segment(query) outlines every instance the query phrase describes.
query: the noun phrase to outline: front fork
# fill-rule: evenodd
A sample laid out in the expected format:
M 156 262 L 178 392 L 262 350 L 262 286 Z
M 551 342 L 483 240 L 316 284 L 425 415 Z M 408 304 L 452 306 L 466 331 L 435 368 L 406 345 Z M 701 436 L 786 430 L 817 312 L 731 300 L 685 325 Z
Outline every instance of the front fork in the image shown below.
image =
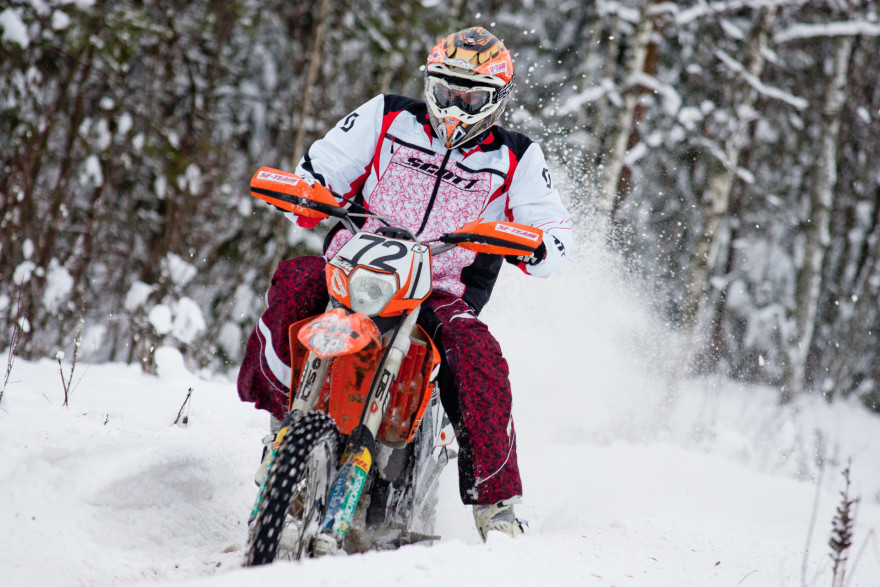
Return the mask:
M 321 524 L 322 535 L 318 537 L 319 550 L 327 552 L 335 550 L 342 541 L 350 525 L 372 464 L 372 456 L 375 451 L 375 440 L 389 402 L 391 387 L 409 350 L 412 332 L 419 313 L 418 308 L 403 317 L 398 327 L 394 330 L 386 351 L 373 379 L 359 424 L 351 433 L 334 480 Z M 320 359 L 310 352 L 301 379 L 299 388 L 292 404 L 292 410 L 299 410 L 304 413 L 315 408 L 331 358 Z

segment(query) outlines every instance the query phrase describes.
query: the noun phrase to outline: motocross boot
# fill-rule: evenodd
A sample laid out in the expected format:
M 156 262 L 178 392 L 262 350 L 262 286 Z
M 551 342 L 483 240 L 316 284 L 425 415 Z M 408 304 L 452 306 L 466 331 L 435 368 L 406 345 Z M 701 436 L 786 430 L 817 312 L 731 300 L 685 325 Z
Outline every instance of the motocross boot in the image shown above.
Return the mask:
M 476 525 L 482 539 L 486 543 L 488 531 L 498 531 L 514 537 L 524 534 L 525 529 L 528 525 L 527 521 L 516 518 L 513 505 L 521 502 L 520 497 L 513 497 L 493 504 L 473 506 L 473 512 Z

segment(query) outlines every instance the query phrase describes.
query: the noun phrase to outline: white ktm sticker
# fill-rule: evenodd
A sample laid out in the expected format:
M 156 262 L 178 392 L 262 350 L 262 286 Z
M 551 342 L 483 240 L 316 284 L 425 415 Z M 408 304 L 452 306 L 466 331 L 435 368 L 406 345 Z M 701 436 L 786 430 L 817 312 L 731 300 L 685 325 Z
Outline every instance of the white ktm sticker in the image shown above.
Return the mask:
M 332 273 L 331 280 L 331 286 L 336 294 L 343 298 L 347 297 L 347 290 L 345 285 L 345 281 L 339 269 L 334 269 Z
M 537 241 L 540 237 L 538 234 L 504 224 L 499 224 L 495 226 L 495 230 L 533 241 Z
M 260 171 L 256 179 L 263 179 L 291 185 L 297 185 L 301 179 L 297 177 L 264 171 Z

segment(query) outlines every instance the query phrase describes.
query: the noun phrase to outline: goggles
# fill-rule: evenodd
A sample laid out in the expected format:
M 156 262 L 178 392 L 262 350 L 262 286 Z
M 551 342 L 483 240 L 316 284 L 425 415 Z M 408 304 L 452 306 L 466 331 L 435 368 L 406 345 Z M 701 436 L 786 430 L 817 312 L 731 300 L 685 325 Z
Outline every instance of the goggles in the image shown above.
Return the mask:
M 456 107 L 464 113 L 471 116 L 479 114 L 493 104 L 497 88 L 484 86 L 468 87 L 451 83 L 448 79 L 430 75 L 427 79 L 427 92 L 432 98 L 437 108 L 442 110 L 452 107 Z

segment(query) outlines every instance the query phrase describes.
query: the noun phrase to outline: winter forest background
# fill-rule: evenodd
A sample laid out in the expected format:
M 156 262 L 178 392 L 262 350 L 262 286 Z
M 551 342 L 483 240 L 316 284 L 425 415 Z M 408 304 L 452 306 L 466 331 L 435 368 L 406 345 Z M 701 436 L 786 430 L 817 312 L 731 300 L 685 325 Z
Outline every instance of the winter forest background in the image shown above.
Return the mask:
M 445 33 L 479 23 L 503 39 L 514 54 L 518 80 L 503 124 L 541 141 L 581 230 L 605 232 L 608 245 L 626 258 L 631 276 L 648 287 L 657 313 L 690 339 L 690 368 L 778 387 L 781 402 L 807 391 L 833 397 L 858 396 L 869 409 L 880 411 L 880 26 L 876 3 L 869 0 L 731 0 L 682 2 L 554 0 L 399 0 L 382 4 L 371 0 L 77 1 L 4 1 L 0 17 L 0 345 L 29 360 L 75 349 L 88 361 L 135 361 L 152 370 L 154 348 L 176 345 L 196 367 L 234 368 L 263 305 L 262 298 L 278 260 L 313 250 L 317 243 L 248 195 L 248 180 L 260 165 L 291 169 L 305 147 L 358 105 L 381 91 L 422 97 L 422 64 L 430 48 Z

